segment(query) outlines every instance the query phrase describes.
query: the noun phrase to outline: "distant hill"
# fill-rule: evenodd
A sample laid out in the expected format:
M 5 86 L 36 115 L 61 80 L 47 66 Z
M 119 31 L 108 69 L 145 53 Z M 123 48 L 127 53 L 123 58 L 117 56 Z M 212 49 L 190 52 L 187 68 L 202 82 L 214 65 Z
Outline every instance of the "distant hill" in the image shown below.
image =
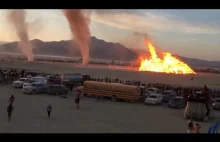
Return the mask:
M 107 42 L 103 40 L 99 39 L 95 37 L 91 37 L 90 48 L 90 57 L 96 59 L 110 59 L 125 61 L 133 61 L 137 59 L 138 55 L 143 54 L 147 54 L 147 51 L 139 49 L 135 49 L 137 50 L 127 48 L 121 44 L 119 43 Z M 79 46 L 76 43 L 71 41 L 72 40 L 60 41 L 54 41 L 48 42 L 42 41 L 38 39 L 33 39 L 35 40 L 31 40 L 31 42 L 34 48 L 34 50 L 33 48 L 34 54 L 49 55 L 71 56 L 81 57 Z M 179 56 L 183 61 L 192 66 L 203 67 L 215 67 L 220 68 L 220 61 L 209 61 L 191 58 L 190 58 Z M 19 42 L 14 42 L 3 44 L 1 46 L 1 41 L 0 44 L 0 52 L 11 52 L 15 53 L 19 52 L 18 43 Z
M 91 58 L 100 59 L 110 59 L 126 61 L 130 60 L 134 60 L 137 56 L 136 53 L 130 50 L 122 45 L 118 43 L 106 42 L 103 40 L 98 39 L 95 37 L 91 37 L 90 50 L 90 56 Z M 58 41 L 46 42 L 36 39 L 32 40 L 31 41 L 31 42 L 34 48 L 33 50 L 35 54 L 50 55 L 72 56 L 77 56 L 77 57 L 81 56 L 79 47 L 78 47 L 76 43 L 69 40 L 65 41 Z M 0 46 L 0 52 L 11 52 L 15 53 L 19 52 L 18 43 L 19 42 L 14 42 L 10 43 L 4 44 Z

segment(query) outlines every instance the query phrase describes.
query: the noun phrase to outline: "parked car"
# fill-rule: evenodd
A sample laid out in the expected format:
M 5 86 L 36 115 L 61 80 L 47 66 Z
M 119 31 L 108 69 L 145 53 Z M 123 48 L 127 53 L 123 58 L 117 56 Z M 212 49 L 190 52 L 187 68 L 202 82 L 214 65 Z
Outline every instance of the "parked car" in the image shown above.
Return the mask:
M 220 98 L 216 98 L 218 99 L 215 99 L 213 105 L 212 103 L 213 109 L 220 110 Z
M 173 98 L 177 96 L 177 93 L 175 91 L 171 90 L 167 90 L 162 93 L 163 97 L 163 102 L 167 103 L 168 102 Z
M 39 82 L 34 82 L 36 83 L 33 83 L 30 85 L 23 87 L 22 91 L 24 92 L 22 93 L 29 94 L 42 93 L 46 93 L 47 91 L 47 85 L 44 84 Z
M 22 88 L 24 83 L 28 82 L 29 78 L 21 78 L 18 80 L 14 81 L 12 85 L 13 85 L 14 88 Z
M 63 94 L 68 94 L 69 89 L 65 86 L 63 85 L 49 85 L 48 88 L 47 92 L 48 90 L 48 94 L 60 95 Z
M 158 88 L 150 87 L 152 88 L 147 88 L 147 91 L 146 91 L 149 95 L 152 94 L 159 94 L 160 90 Z
M 184 97 L 177 96 L 177 97 L 172 98 L 169 102 L 168 107 L 173 108 L 178 108 L 179 109 L 187 107 L 186 106 L 186 102 L 184 98 Z
M 154 105 L 161 104 L 162 102 L 163 96 L 160 94 L 152 94 L 148 96 L 145 100 L 145 104 Z
M 37 82 L 41 83 L 45 85 L 47 84 L 47 79 L 46 81 L 45 77 L 39 76 L 34 77 L 30 78 L 28 82 L 23 84 L 23 88 L 26 86 L 31 86 L 32 83 L 37 83 Z

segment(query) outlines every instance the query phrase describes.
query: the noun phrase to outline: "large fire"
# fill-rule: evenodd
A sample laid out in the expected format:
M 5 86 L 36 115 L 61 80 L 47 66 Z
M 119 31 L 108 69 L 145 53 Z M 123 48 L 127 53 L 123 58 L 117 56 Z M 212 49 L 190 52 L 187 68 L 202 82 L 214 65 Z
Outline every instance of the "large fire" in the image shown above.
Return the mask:
M 170 54 L 172 53 L 166 52 L 168 53 L 163 53 L 163 59 L 159 58 L 155 50 L 155 48 L 149 40 L 147 40 L 146 43 L 149 49 L 151 57 L 148 59 L 142 59 L 141 62 L 139 69 L 139 71 L 145 71 L 158 72 L 165 73 L 182 74 L 196 74 L 188 65 L 175 57 Z

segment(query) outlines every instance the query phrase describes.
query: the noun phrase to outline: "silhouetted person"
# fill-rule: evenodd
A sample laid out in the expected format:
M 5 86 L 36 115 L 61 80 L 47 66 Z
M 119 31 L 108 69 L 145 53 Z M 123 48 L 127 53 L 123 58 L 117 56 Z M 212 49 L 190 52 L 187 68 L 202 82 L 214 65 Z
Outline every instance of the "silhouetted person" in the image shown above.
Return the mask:
M 70 83 L 70 91 L 72 92 L 75 84 L 74 83 Z
M 50 103 L 47 107 L 48 118 L 49 117 L 50 117 L 52 109 L 52 105 Z
M 203 95 L 207 95 L 208 94 L 208 90 L 209 90 L 205 84 L 202 91 Z
M 208 118 L 210 111 L 209 105 L 210 101 L 210 98 L 208 92 L 209 90 L 205 84 L 202 91 L 203 96 L 205 97 L 206 105 L 206 110 L 207 110 L 206 115 Z
M 11 118 L 13 109 L 14 109 L 12 104 L 11 102 L 7 108 L 8 116 L 8 122 Z
M 75 99 L 75 103 L 78 110 L 79 109 L 79 105 L 80 101 L 81 91 L 79 90 L 77 90 Z

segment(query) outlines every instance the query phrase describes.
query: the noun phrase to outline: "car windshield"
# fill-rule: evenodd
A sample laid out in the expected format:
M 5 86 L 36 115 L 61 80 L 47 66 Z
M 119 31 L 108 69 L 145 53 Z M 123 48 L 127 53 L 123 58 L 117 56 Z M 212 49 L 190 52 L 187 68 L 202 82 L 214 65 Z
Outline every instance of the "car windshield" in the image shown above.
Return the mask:
M 174 102 L 178 102 L 182 99 L 180 98 L 175 98 L 171 100 Z
M 25 79 L 19 79 L 19 81 L 25 81 Z
M 149 98 L 156 98 L 158 97 L 154 95 L 150 95 L 152 96 L 149 96 Z
M 219 100 L 214 101 L 220 103 L 220 100 Z

